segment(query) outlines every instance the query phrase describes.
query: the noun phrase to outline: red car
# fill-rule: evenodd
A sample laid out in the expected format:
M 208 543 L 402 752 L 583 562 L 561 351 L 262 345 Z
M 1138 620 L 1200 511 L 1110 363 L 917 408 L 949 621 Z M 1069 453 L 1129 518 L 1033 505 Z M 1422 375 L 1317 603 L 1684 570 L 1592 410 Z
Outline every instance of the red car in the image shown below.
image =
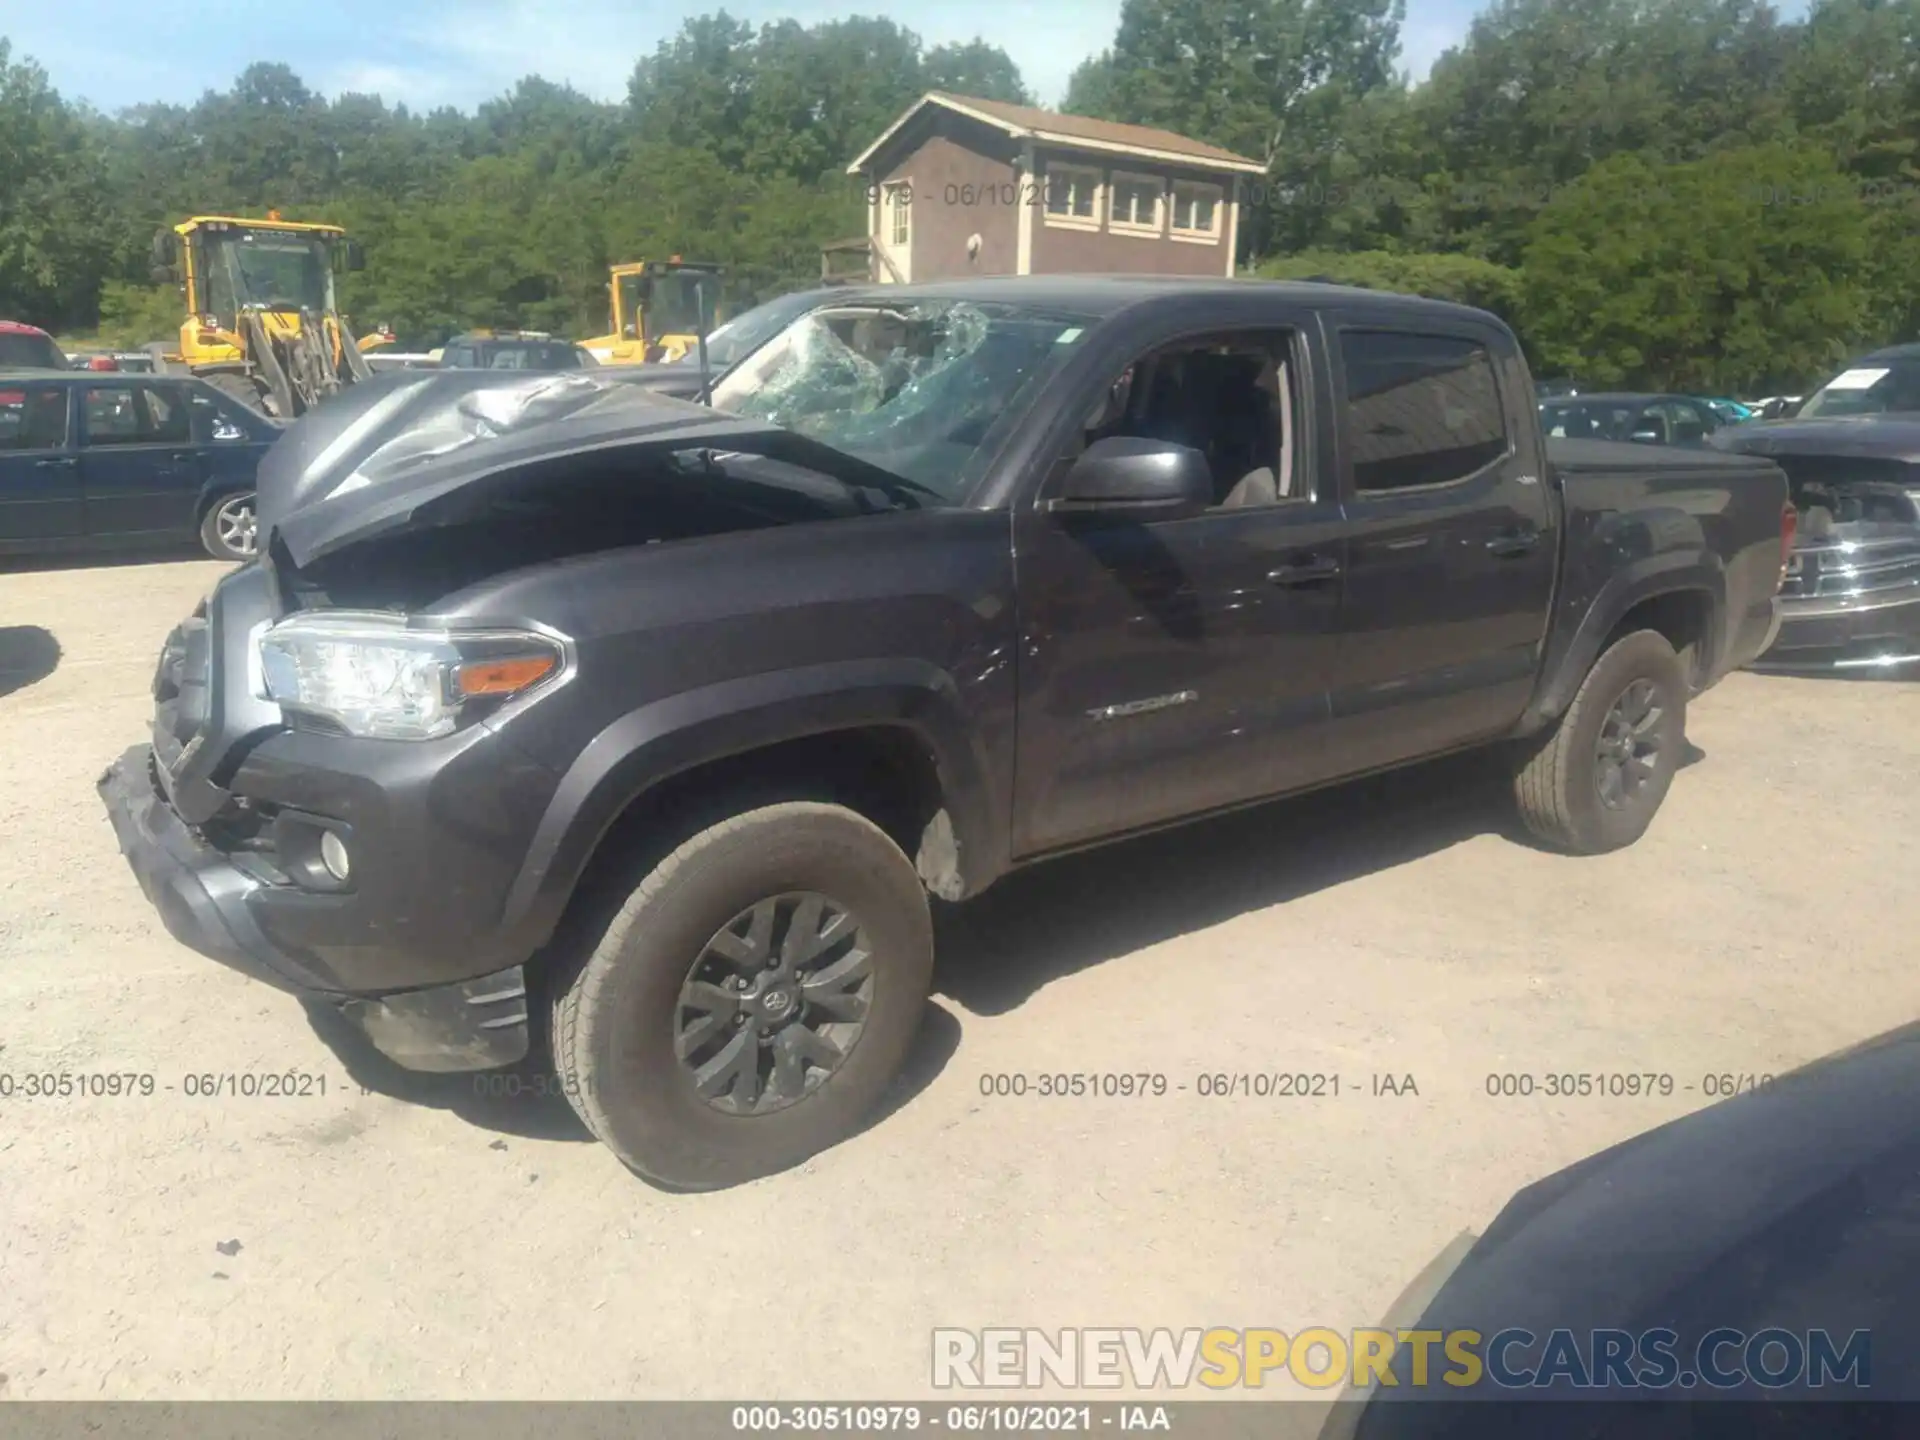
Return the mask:
M 70 363 L 49 334 L 35 327 L 21 323 L 0 320 L 0 370 L 19 369 L 66 370 Z

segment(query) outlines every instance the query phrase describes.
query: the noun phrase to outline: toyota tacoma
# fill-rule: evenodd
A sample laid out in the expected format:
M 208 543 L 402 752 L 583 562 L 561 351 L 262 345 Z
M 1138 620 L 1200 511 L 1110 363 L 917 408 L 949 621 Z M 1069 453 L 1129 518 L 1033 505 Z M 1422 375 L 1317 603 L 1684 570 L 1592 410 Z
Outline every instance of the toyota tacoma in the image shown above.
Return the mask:
M 438 1071 L 549 1062 L 586 1125 L 640 1175 L 675 1189 L 717 1188 L 793 1165 L 854 1131 L 902 1065 L 921 1020 L 934 958 L 929 899 L 965 901 L 1011 870 L 1070 850 L 1478 746 L 1509 758 L 1520 816 L 1545 844 L 1588 855 L 1633 843 L 1652 821 L 1680 765 L 1688 700 L 1770 643 L 1792 515 L 1783 474 L 1766 459 L 1541 437 L 1533 385 L 1512 332 L 1488 313 L 1434 301 L 1311 284 L 1070 277 L 907 286 L 810 311 L 728 369 L 704 406 L 600 374 L 394 373 L 354 387 L 290 429 L 259 470 L 260 555 L 225 577 L 164 643 L 151 733 L 99 781 L 122 851 L 168 929 L 191 948 L 345 1014 L 400 1065 Z

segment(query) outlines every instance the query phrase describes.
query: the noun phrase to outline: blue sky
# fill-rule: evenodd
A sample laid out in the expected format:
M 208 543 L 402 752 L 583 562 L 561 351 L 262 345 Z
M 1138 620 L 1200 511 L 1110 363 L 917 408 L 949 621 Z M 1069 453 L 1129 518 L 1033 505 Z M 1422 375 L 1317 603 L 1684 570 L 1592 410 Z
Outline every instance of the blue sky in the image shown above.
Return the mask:
M 311 86 L 326 93 L 366 90 L 420 109 L 448 103 L 468 110 L 532 72 L 606 100 L 623 98 L 633 64 L 690 16 L 722 8 L 722 0 L 329 0 L 320 5 L 272 4 L 265 0 L 194 0 L 182 10 L 137 0 L 2 0 L 0 34 L 47 69 L 60 92 L 110 111 L 145 101 L 190 102 L 208 88 L 222 88 L 255 59 L 285 61 Z M 724 8 L 752 22 L 789 18 L 808 24 L 852 13 L 889 15 L 930 43 L 982 38 L 1006 48 L 1044 103 L 1058 102 L 1075 65 L 1111 41 L 1121 0 L 839 0 L 835 3 L 770 3 L 766 0 L 731 0 Z M 1481 0 L 1410 0 L 1403 30 L 1403 65 L 1421 76 L 1439 53 L 1462 38 Z

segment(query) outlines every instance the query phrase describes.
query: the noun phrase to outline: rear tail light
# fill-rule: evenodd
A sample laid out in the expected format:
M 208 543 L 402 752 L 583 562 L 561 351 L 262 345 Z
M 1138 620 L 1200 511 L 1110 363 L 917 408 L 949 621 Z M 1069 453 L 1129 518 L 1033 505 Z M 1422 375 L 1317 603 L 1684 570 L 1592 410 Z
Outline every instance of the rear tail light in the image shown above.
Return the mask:
M 1798 527 L 1798 512 L 1790 499 L 1783 507 L 1781 516 L 1779 576 L 1776 585 L 1776 593 L 1783 587 L 1787 578 Z

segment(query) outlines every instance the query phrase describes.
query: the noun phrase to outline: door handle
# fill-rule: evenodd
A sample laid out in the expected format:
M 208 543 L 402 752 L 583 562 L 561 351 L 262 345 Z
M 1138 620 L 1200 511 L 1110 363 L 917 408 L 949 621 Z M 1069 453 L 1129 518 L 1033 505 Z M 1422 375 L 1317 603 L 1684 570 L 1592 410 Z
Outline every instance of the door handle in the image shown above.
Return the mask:
M 43 459 L 36 462 L 36 468 L 48 469 L 55 468 L 73 468 L 76 463 L 75 459 L 68 457 Z
M 172 461 L 191 463 L 198 459 L 198 453 L 193 451 L 174 452 L 170 457 Z
M 1310 556 L 1297 561 L 1279 566 L 1269 572 L 1268 579 L 1271 583 L 1282 586 L 1301 586 L 1319 583 L 1338 578 L 1342 572 L 1341 562 L 1330 556 Z
M 1501 558 L 1519 557 L 1530 553 L 1538 544 L 1541 532 L 1532 526 L 1507 531 L 1486 542 L 1486 549 L 1495 556 Z

